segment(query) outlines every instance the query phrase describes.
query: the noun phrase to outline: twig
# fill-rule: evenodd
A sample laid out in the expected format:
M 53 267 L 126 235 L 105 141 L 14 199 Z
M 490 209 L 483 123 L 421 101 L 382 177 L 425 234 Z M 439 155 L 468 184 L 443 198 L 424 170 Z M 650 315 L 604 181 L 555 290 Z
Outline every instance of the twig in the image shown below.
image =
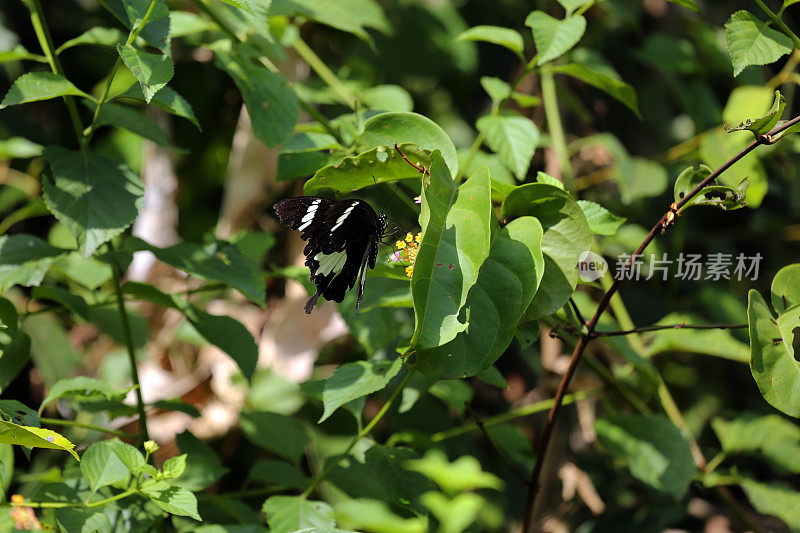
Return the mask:
M 624 276 L 619 276 L 604 294 L 593 316 L 587 324 L 587 333 L 580 336 L 573 352 L 567 369 L 562 378 L 556 393 L 553 406 L 549 412 L 537 445 L 536 462 L 532 472 L 523 517 L 522 532 L 527 533 L 531 525 L 537 497 L 539 492 L 542 469 L 553 430 L 559 416 L 564 396 L 582 355 L 592 337 L 595 328 L 602 314 L 608 306 L 612 297 L 617 290 Z M 668 220 L 668 215 L 675 209 L 679 210 L 696 196 L 702 189 L 715 180 L 718 176 L 760 145 L 774 143 L 777 139 L 776 135 L 800 122 L 800 115 L 782 124 L 767 134 L 758 137 L 742 150 L 700 182 L 673 207 L 671 206 L 652 228 L 643 241 L 623 266 L 622 273 L 626 272 L 633 262 L 665 227 L 664 222 Z
M 622 336 L 637 333 L 649 332 L 673 329 L 692 329 L 701 330 L 724 329 L 741 329 L 749 327 L 747 323 L 739 324 L 728 324 L 696 325 L 680 323 L 682 324 L 662 325 L 657 325 L 631 329 L 627 330 L 611 331 L 593 331 L 591 334 L 592 338 L 603 337 Z
M 580 322 L 581 328 L 583 328 L 586 324 L 587 323 L 580 311 L 577 305 L 573 299 L 574 298 L 570 297 L 569 302 L 576 316 Z
M 394 143 L 394 147 L 397 151 L 407 163 L 416 169 L 424 175 L 427 172 L 424 166 L 413 163 L 400 149 L 398 146 L 398 143 Z

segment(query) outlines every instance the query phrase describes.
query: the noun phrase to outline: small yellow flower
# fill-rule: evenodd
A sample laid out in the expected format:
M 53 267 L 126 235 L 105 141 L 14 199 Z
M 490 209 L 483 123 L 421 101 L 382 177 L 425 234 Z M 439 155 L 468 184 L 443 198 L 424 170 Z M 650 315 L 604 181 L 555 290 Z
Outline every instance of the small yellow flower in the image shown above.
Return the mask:
M 413 265 L 411 265 L 407 267 L 406 268 L 405 270 L 407 277 L 411 278 L 413 274 Z
M 422 242 L 421 241 L 421 232 L 417 234 L 416 233 L 415 240 L 418 243 Z
M 412 242 L 414 237 L 413 237 L 412 233 L 408 232 L 405 238 L 406 243 L 407 242 Z
M 24 503 L 25 499 L 22 495 L 16 494 L 15 494 L 11 496 L 11 502 L 15 504 L 20 504 Z
M 398 240 L 395 245 L 398 250 L 401 250 L 406 248 L 406 244 L 405 241 L 399 240 Z

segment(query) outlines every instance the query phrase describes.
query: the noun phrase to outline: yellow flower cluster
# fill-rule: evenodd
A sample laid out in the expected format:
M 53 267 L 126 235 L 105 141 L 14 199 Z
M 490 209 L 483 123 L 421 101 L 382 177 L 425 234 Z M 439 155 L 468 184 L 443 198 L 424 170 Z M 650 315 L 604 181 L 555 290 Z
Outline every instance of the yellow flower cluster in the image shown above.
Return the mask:
M 409 232 L 406 236 L 404 240 L 398 240 L 395 245 L 398 250 L 392 255 L 391 260 L 397 262 L 401 262 L 407 265 L 405 269 L 406 274 L 410 279 L 413 274 L 413 268 L 419 249 L 419 244 L 421 240 L 421 232 L 415 235 Z

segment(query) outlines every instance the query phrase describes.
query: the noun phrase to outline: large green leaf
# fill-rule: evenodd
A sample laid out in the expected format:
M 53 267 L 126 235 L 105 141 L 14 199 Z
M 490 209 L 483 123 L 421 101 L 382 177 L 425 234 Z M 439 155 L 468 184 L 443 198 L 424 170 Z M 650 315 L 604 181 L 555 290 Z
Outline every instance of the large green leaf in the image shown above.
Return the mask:
M 610 75 L 605 70 L 595 69 L 588 65 L 573 63 L 568 64 L 553 66 L 553 72 L 568 75 L 578 79 L 605 92 L 622 103 L 638 116 L 640 115 L 637 96 L 634 88 L 630 85 Z
M 599 444 L 615 458 L 625 462 L 634 477 L 658 490 L 679 499 L 685 494 L 696 470 L 689 443 L 677 428 L 665 417 L 661 415 L 640 416 L 616 415 L 609 418 L 596 420 L 595 427 Z
M 238 54 L 216 50 L 216 65 L 227 72 L 241 92 L 251 120 L 254 134 L 268 146 L 273 147 L 282 143 L 290 136 L 299 117 L 299 103 L 293 91 L 284 77 L 252 62 Z
M 116 452 L 115 441 L 101 441 L 92 445 L 84 452 L 81 463 L 81 472 L 88 481 L 93 493 L 101 487 L 122 483 L 132 474 L 130 468 Z
M 433 152 L 429 183 L 423 185 L 421 214 L 419 218 L 422 234 L 411 283 L 416 322 L 411 344 L 414 349 L 429 349 L 445 344 L 466 328 L 467 324 L 458 319 L 459 311 L 466 301 L 469 290 L 477 280 L 480 267 L 489 254 L 491 239 L 490 225 L 492 218 L 488 171 L 478 171 L 458 188 L 453 181 L 438 151 Z
M 157 247 L 133 236 L 125 242 L 125 250 L 132 252 L 145 250 L 154 254 L 157 259 L 187 273 L 209 281 L 219 282 L 239 291 L 256 305 L 263 305 L 265 300 L 265 291 L 262 277 L 254 263 L 242 254 L 236 246 L 226 241 L 217 241 L 204 245 L 193 243 L 182 243 L 164 248 Z
M 309 437 L 305 428 L 300 422 L 293 418 L 282 414 L 264 411 L 244 411 L 241 416 L 241 424 L 244 435 L 254 444 L 292 461 L 297 464 L 304 454 L 305 448 L 309 441 Z
M 735 419 L 729 421 L 718 418 L 713 419 L 711 424 L 721 443 L 723 451 L 729 455 L 744 453 L 754 454 L 758 453 L 779 467 L 794 473 L 800 473 L 800 426 L 778 415 L 754 416 L 745 413 Z
M 800 493 L 794 488 L 781 483 L 765 483 L 746 478 L 740 478 L 740 483 L 752 505 L 760 512 L 776 516 L 785 522 L 792 532 L 800 530 Z
M 771 287 L 771 299 L 773 307 L 777 312 L 781 312 L 800 303 L 800 263 L 795 263 L 784 267 L 778 271 L 773 279 Z
M 456 148 L 453 142 L 440 126 L 425 116 L 411 112 L 387 112 L 375 116 L 367 120 L 364 124 L 364 129 L 356 141 L 362 150 L 383 145 L 389 147 L 395 144 L 410 143 L 416 144 L 419 148 L 432 151 L 438 149 L 451 174 L 456 175 L 458 168 L 458 160 Z
M 74 444 L 60 434 L 53 431 L 43 428 L 19 425 L 5 420 L 0 420 L 0 443 L 24 446 L 62 450 L 67 452 L 77 459 L 79 459 L 77 454 L 74 450 Z
M 10 235 L 0 237 L 0 292 L 4 292 L 13 285 L 36 286 L 41 283 L 45 275 L 56 259 L 69 251 L 51 246 L 44 241 L 34 236 L 25 234 Z
M 122 163 L 80 152 L 73 152 L 57 146 L 45 148 L 44 157 L 50 164 L 54 180 L 43 182 L 44 196 L 47 207 L 77 240 L 79 249 L 83 257 L 88 257 L 101 245 L 122 232 L 134 221 L 144 202 L 143 184 L 138 176 Z
M 540 133 L 534 122 L 524 116 L 504 115 L 490 115 L 479 118 L 476 124 L 479 131 L 484 134 L 488 145 L 508 168 L 513 171 L 518 180 L 524 180 L 532 157 L 540 137 Z
M 169 86 L 165 86 L 156 93 L 149 103 L 158 107 L 166 111 L 171 114 L 185 118 L 190 121 L 199 129 L 201 129 L 199 122 L 195 116 L 191 105 L 181 96 Z M 115 97 L 115 99 L 130 99 L 142 102 L 146 102 L 140 84 L 133 84 L 127 91 Z
M 488 42 L 502 46 L 518 54 L 522 54 L 524 47 L 523 37 L 516 31 L 512 29 L 503 27 L 486 25 L 480 25 L 468 29 L 460 34 L 456 40 L 461 41 L 466 40 Z
M 371 42 L 371 38 L 365 29 L 373 28 L 383 32 L 389 32 L 391 27 L 379 3 L 373 0 L 272 0 L 269 12 L 269 16 L 282 15 L 294 16 L 298 15 L 315 21 L 353 34 L 364 40 Z
M 304 194 L 309 195 L 317 194 L 327 188 L 339 194 L 346 194 L 359 189 L 382 183 L 405 179 L 420 179 L 419 171 L 403 159 L 400 153 L 392 146 L 380 145 L 356 156 L 343 158 L 340 162 L 320 168 L 304 185 Z M 430 166 L 430 151 L 420 149 L 415 145 L 406 143 L 398 146 L 403 154 L 410 160 L 418 165 Z
M 0 109 L 10 106 L 31 102 L 50 99 L 62 96 L 79 96 L 87 98 L 92 98 L 76 87 L 67 79 L 54 73 L 43 71 L 37 71 L 22 75 L 13 84 L 0 103 Z
M 320 501 L 311 501 L 299 496 L 272 496 L 263 503 L 262 512 L 267 515 L 267 520 L 271 533 L 293 533 L 310 528 L 333 528 L 336 524 L 331 507 L 327 503 Z
M 85 533 L 104 533 L 112 531 L 112 526 L 110 520 L 102 511 L 89 509 L 82 510 L 71 508 L 60 508 L 55 511 L 56 519 L 62 531 L 68 532 Z
M 61 398 L 68 397 L 74 397 L 79 401 L 88 401 L 101 399 L 121 401 L 126 395 L 127 391 L 114 389 L 111 385 L 103 381 L 85 376 L 78 376 L 80 377 L 58 380 L 51 388 L 47 395 L 42 402 L 38 411 L 39 415 L 43 412 L 44 408 L 50 403 Z
M 195 495 L 185 488 L 173 485 L 163 481 L 160 481 L 152 485 L 144 487 L 141 492 L 150 498 L 158 507 L 171 514 L 179 516 L 187 516 L 199 521 L 202 520 L 197 509 L 197 501 Z
M 543 288 L 546 260 L 542 254 L 543 231 L 539 221 L 531 217 L 520 217 L 494 233 L 489 256 L 481 267 L 477 281 L 470 291 L 464 308 L 460 314 L 467 323 L 467 328 L 448 343 L 437 348 L 417 350 L 416 359 L 418 368 L 428 376 L 441 379 L 472 376 L 488 368 L 505 350 L 512 340 L 517 324 L 537 292 Z
M 576 287 L 578 279 L 577 265 L 580 254 L 589 249 L 591 236 L 589 226 L 581 208 L 571 195 L 558 187 L 542 183 L 534 183 L 520 186 L 508 194 L 501 207 L 502 218 L 509 219 L 525 216 L 534 216 L 539 220 L 544 231 L 542 242 L 542 250 L 544 254 L 544 276 L 526 314 L 527 319 L 534 319 L 554 312 L 566 302 Z
M 763 298 L 757 291 L 751 290 L 748 295 L 748 317 L 750 337 L 751 361 L 751 371 L 761 394 L 769 404 L 787 415 L 800 419 L 800 365 L 796 359 L 793 347 L 794 330 L 800 327 L 800 305 L 796 305 L 783 311 L 776 320 Z
M 734 76 L 738 76 L 745 67 L 752 65 L 763 65 L 772 63 L 792 51 L 793 45 L 791 38 L 772 28 L 747 11 L 741 10 L 732 14 L 725 25 L 725 36 L 726 44 L 730 54 L 734 70 Z
M 586 21 L 584 17 L 579 15 L 569 17 L 563 20 L 559 20 L 541 11 L 533 11 L 527 17 L 524 23 L 532 29 L 538 57 L 537 65 L 542 65 L 559 57 L 572 48 L 582 37 L 586 27 Z
M 393 361 L 380 360 L 358 361 L 341 365 L 325 383 L 323 394 L 324 412 L 318 422 L 319 424 L 326 419 L 339 407 L 353 400 L 381 390 L 387 386 L 391 380 L 400 370 L 402 366 L 402 360 L 398 358 Z
M 165 86 L 171 80 L 174 73 L 174 66 L 171 56 L 164 54 L 155 54 L 143 51 L 131 45 L 118 45 L 117 49 L 120 57 L 139 83 L 146 102 L 150 102 L 156 93 Z

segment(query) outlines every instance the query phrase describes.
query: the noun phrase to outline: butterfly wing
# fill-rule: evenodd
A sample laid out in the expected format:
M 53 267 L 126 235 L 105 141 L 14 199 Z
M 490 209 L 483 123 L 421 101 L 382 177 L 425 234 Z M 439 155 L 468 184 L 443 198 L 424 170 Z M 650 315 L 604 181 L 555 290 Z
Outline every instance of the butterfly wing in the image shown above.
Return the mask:
M 327 219 L 327 213 L 329 209 L 335 202 L 325 198 L 310 196 L 299 196 L 286 199 L 275 204 L 274 209 L 281 223 L 295 230 L 301 231 L 301 239 L 308 240 L 319 234 Z

